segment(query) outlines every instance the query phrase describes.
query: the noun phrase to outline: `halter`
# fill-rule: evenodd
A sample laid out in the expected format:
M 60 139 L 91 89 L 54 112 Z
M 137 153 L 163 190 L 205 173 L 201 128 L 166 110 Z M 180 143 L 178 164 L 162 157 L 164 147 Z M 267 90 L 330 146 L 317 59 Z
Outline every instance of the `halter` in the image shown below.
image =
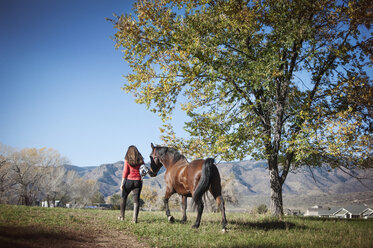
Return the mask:
M 156 153 L 155 152 L 151 152 L 153 153 L 149 156 L 156 166 L 160 168 L 157 168 L 157 172 L 154 172 L 152 166 L 150 166 L 150 169 L 154 175 L 155 174 L 158 173 L 159 169 L 163 166 L 164 166 L 164 165 L 159 156 L 154 154 Z M 161 166 L 158 165 L 161 164 Z

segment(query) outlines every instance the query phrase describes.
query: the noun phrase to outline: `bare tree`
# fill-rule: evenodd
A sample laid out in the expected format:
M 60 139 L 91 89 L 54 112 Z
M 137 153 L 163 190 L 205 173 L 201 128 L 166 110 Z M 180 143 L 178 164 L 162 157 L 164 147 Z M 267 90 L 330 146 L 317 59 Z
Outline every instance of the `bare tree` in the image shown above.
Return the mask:
M 9 183 L 10 183 L 8 174 L 9 170 L 9 160 L 8 156 L 12 149 L 11 148 L 0 143 L 0 203 L 9 203 L 9 193 L 10 195 L 9 188 Z
M 74 198 L 74 193 L 75 195 L 74 189 L 74 185 L 76 182 L 80 180 L 80 178 L 76 171 L 66 171 L 65 173 L 64 180 L 64 184 L 61 185 L 60 192 L 60 200 L 65 203 L 72 201 Z
M 144 207 L 150 210 L 150 211 L 155 208 L 157 208 L 157 205 L 158 195 L 157 191 L 148 186 L 144 185 L 141 192 L 141 197 L 144 201 Z
M 26 148 L 19 151 L 14 151 L 8 154 L 7 155 L 7 160 L 9 164 L 9 169 L 7 174 L 8 182 L 7 188 L 12 192 L 13 198 L 17 201 L 16 204 L 30 205 L 37 204 L 37 202 L 43 199 L 45 195 L 49 195 L 51 193 L 55 194 L 59 183 L 63 181 L 62 177 L 64 173 L 61 169 L 55 169 L 68 159 L 63 158 L 56 150 L 43 148 L 39 149 L 33 148 Z
M 119 194 L 113 194 L 115 195 L 111 195 L 109 198 L 110 205 L 111 204 L 113 205 L 113 209 L 115 210 L 119 210 L 120 208 L 121 195 Z
M 52 166 L 47 166 L 49 167 L 43 167 L 44 174 L 41 180 L 42 191 L 44 200 L 46 200 L 49 208 L 50 206 L 50 202 L 55 203 L 57 199 L 62 200 L 63 196 L 67 195 L 65 184 L 66 185 L 65 177 L 66 179 L 66 173 L 67 173 L 65 168 L 61 166 L 56 167 Z
M 84 180 L 80 178 L 79 178 L 75 180 L 74 179 L 74 183 L 72 187 L 72 197 L 76 204 L 76 205 L 80 206 L 84 206 L 92 204 L 95 196 L 99 190 L 99 186 L 97 182 L 92 180 Z
M 229 203 L 233 205 L 237 205 L 238 204 L 238 200 L 236 196 L 235 188 L 234 187 L 234 183 L 235 177 L 233 173 L 228 177 L 222 177 L 222 194 L 226 203 Z
M 14 192 L 14 196 L 18 204 L 27 205 L 31 205 L 35 203 L 37 194 L 40 190 L 40 180 L 42 176 L 40 169 L 37 165 L 40 163 L 39 159 L 37 149 L 23 149 L 23 150 L 14 152 L 11 154 L 9 156 L 10 169 L 9 174 L 10 189 Z

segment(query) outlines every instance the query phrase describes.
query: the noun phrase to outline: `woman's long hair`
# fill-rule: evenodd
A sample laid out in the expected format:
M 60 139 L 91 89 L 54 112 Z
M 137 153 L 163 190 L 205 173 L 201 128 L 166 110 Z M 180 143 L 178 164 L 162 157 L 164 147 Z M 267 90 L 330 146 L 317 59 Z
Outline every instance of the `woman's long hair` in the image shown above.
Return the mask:
M 129 147 L 125 156 L 125 160 L 129 163 L 129 165 L 133 167 L 136 166 L 144 164 L 144 160 L 143 157 L 138 150 L 134 145 L 129 146 Z

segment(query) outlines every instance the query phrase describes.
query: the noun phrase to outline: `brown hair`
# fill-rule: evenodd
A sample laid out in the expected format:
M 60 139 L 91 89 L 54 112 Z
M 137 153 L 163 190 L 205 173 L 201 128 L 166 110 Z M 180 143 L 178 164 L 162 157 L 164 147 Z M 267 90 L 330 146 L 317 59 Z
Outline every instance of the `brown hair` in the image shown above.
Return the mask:
M 144 160 L 143 157 L 138 150 L 134 145 L 130 145 L 132 146 L 129 146 L 125 156 L 125 160 L 129 163 L 130 166 L 136 166 L 144 164 Z

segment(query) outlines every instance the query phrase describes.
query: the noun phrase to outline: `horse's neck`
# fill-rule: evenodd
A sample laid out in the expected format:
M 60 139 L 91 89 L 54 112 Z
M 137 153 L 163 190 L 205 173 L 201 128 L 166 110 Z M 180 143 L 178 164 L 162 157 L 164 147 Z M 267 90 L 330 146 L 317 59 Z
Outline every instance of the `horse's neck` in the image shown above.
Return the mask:
M 173 158 L 166 158 L 168 159 L 164 159 L 163 163 L 162 161 L 163 166 L 167 169 L 175 166 L 185 166 L 189 165 L 189 162 L 184 158 L 179 160 L 175 163 L 173 162 Z

